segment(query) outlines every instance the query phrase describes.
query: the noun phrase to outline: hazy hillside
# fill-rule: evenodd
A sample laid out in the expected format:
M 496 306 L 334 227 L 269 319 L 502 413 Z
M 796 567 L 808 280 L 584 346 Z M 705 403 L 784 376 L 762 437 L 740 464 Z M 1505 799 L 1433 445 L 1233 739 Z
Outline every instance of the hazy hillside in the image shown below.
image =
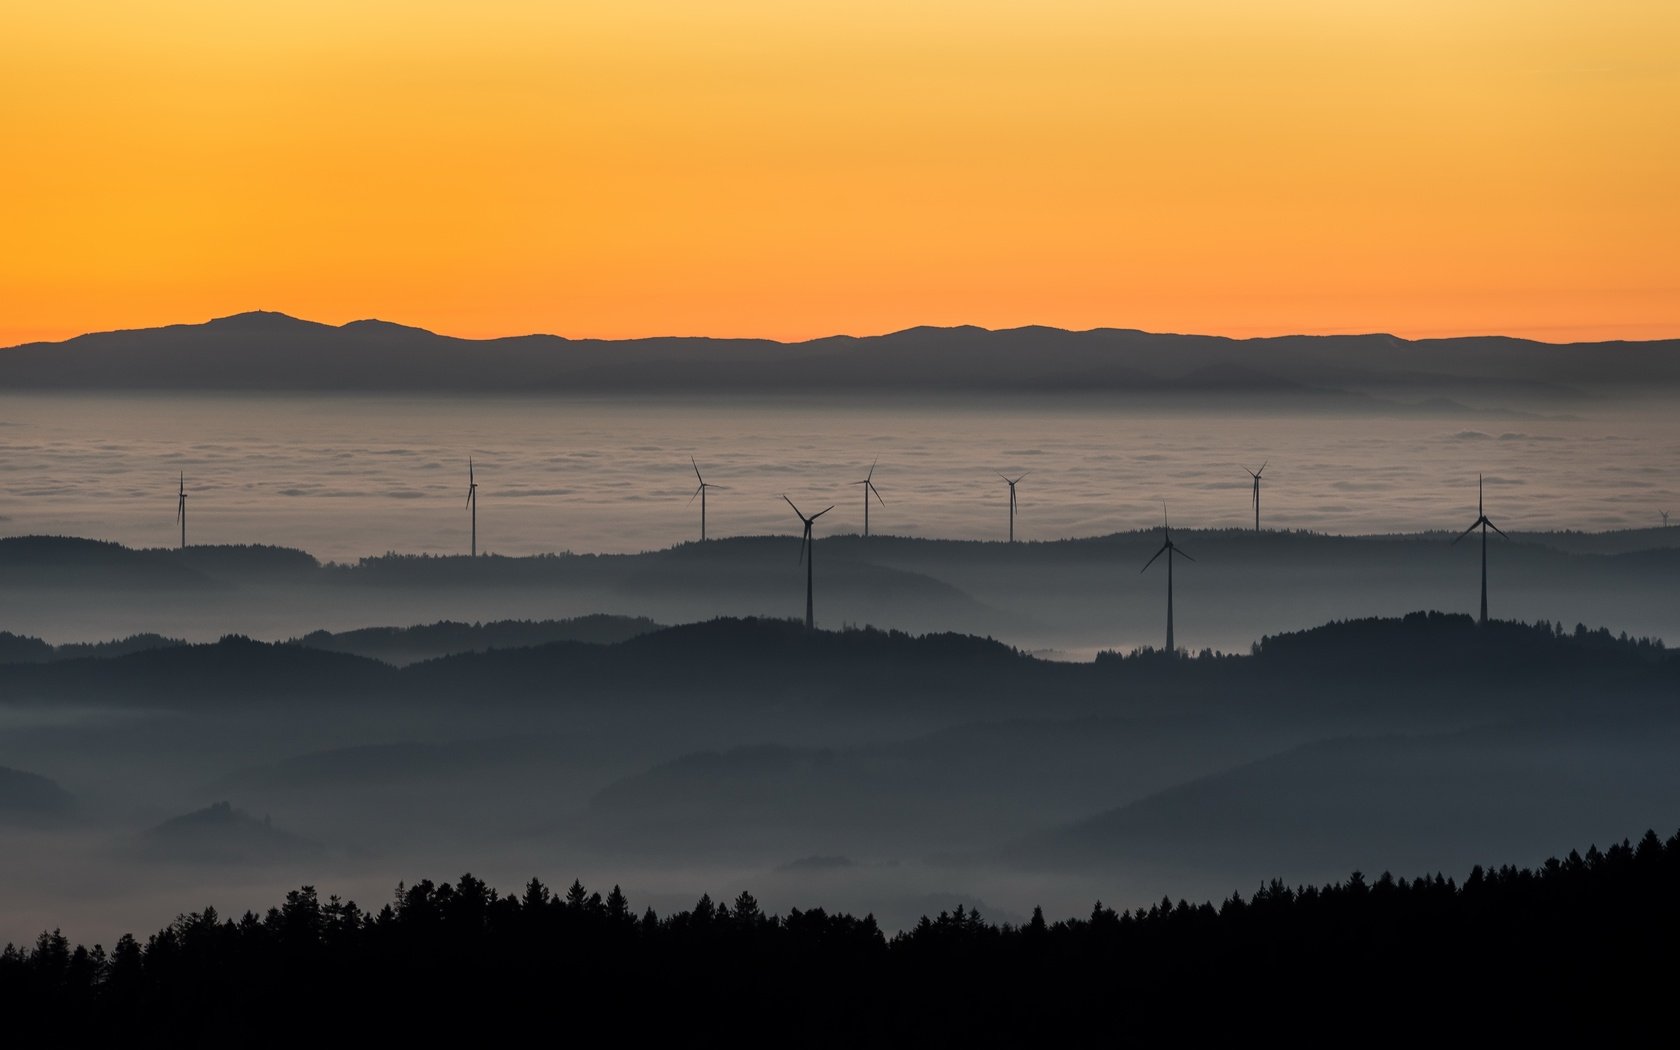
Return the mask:
M 697 879 L 733 894 L 750 882 L 779 904 L 811 899 L 908 922 L 933 899 L 1025 915 L 1024 887 L 1060 908 L 1102 897 L 1145 902 L 1173 884 L 1197 891 L 1254 876 L 1259 857 L 1283 874 L 1459 858 L 1488 841 L 1521 855 L 1558 827 L 1633 827 L 1680 798 L 1672 751 L 1680 742 L 1680 661 L 1671 650 L 1610 632 L 1425 614 L 1349 621 L 1269 636 L 1240 654 L 1175 660 L 1153 651 L 1076 663 L 1045 660 L 981 636 L 865 630 L 809 631 L 789 619 L 722 619 L 649 630 L 615 642 L 567 641 L 457 653 L 398 666 L 365 656 L 237 637 L 115 655 L 0 664 L 0 762 L 75 788 L 77 821 L 28 824 L 27 846 L 0 862 L 0 875 L 44 901 L 64 898 L 59 876 L 88 856 L 168 857 L 169 866 L 106 864 L 94 870 L 110 909 L 182 905 L 235 865 L 266 886 L 300 856 L 358 887 L 399 865 L 473 863 L 524 878 L 535 864 L 562 864 L 585 875 L 614 870 L 651 899 Z M 848 858 L 842 876 L 834 865 L 790 863 L 806 857 Z
M 73 796 L 52 780 L 37 774 L 0 765 L 0 824 L 57 820 L 67 815 L 75 805 Z
M 803 614 L 804 583 L 796 539 L 738 536 L 635 554 L 468 558 L 385 555 L 347 564 L 317 564 L 299 551 L 239 547 L 137 550 L 91 541 L 51 537 L 0 538 L 0 620 L 10 632 L 63 644 L 149 634 L 203 641 L 234 633 L 352 651 L 400 663 L 453 651 L 555 640 L 606 640 L 621 636 L 582 631 L 596 614 L 669 624 L 727 617 L 784 618 Z M 1088 659 L 1098 650 L 1162 644 L 1165 576 L 1137 572 L 1160 544 L 1158 529 L 1085 538 L 1020 544 L 839 535 L 817 540 L 816 615 L 819 626 L 871 625 L 920 633 L 949 630 L 991 636 L 1025 649 Z M 1244 651 L 1262 635 L 1338 619 L 1399 615 L 1418 608 L 1476 609 L 1480 545 L 1452 545 L 1448 533 L 1375 536 L 1248 530 L 1174 530 L 1194 558 L 1175 573 L 1177 638 L 1185 648 Z M 1489 551 L 1490 608 L 1497 618 L 1599 623 L 1635 635 L 1680 638 L 1680 528 L 1607 533 L 1519 533 L 1492 539 Z M 408 624 L 481 624 L 470 631 L 441 626 L 408 632 Z M 17 646 L 11 659 L 35 659 Z
M 252 864 L 307 860 L 320 857 L 323 851 L 321 845 L 278 828 L 267 817 L 260 819 L 223 801 L 193 812 L 169 819 L 144 833 L 137 849 L 147 860 L 218 864 Z
M 598 614 L 561 620 L 529 621 L 500 621 L 471 624 L 447 621 L 410 627 L 373 627 L 341 632 L 316 631 L 292 640 L 309 648 L 356 654 L 399 665 L 444 655 L 498 648 L 520 648 L 560 641 L 613 644 L 659 628 L 659 624 L 644 617 L 625 617 Z

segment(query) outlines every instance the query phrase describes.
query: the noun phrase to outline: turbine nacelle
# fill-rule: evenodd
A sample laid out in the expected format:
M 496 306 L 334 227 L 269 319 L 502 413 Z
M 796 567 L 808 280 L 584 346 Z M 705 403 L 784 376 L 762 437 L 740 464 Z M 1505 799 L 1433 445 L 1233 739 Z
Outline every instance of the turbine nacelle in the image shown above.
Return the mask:
M 1261 479 L 1264 471 L 1269 464 L 1269 460 L 1264 462 L 1260 468 L 1256 469 L 1243 468 L 1252 476 L 1252 503 L 1257 508 L 1259 503 Z
M 1005 481 L 1009 488 L 1010 507 L 1012 511 L 1016 509 L 1017 505 L 1017 496 L 1016 487 L 1020 481 L 1030 473 L 1030 469 L 1013 479 L 1011 479 L 1000 472 L 998 476 Z
M 801 544 L 799 563 L 803 563 L 806 557 L 808 549 L 813 541 L 813 530 L 814 522 L 823 515 L 835 508 L 833 504 L 821 511 L 809 516 L 804 515 L 794 503 L 785 494 L 781 496 L 803 523 L 803 536 Z
M 856 481 L 850 484 L 866 486 L 865 495 L 866 502 L 869 494 L 873 493 L 879 503 L 884 506 L 884 499 L 882 499 L 872 480 L 874 470 L 878 462 L 878 457 L 870 468 L 866 478 Z
M 706 491 L 712 488 L 725 488 L 725 486 L 705 482 L 692 456 L 691 463 L 697 478 L 697 486 L 688 502 L 689 506 Z
M 1484 514 L 1483 485 L 1482 476 L 1478 476 L 1478 518 L 1462 533 L 1452 541 L 1454 545 L 1475 531 L 1479 527 L 1491 528 L 1503 538 L 1510 538 Z

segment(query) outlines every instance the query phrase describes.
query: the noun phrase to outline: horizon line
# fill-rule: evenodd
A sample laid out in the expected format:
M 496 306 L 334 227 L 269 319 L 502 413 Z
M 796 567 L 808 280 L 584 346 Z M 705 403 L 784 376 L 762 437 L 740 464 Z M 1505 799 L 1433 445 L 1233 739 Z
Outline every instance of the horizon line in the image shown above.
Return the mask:
M 1560 347 L 1614 343 L 1644 344 L 1680 341 L 1680 325 L 1675 325 L 1677 335 L 1642 339 L 1603 338 L 1554 341 L 1496 331 L 1458 331 L 1451 334 L 1424 334 L 1402 335 L 1383 330 L 1285 330 L 1265 334 L 1235 335 L 1187 330 L 1152 330 L 1119 325 L 1073 328 L 1037 323 L 990 327 L 971 323 L 914 325 L 866 334 L 843 332 L 793 339 L 748 335 L 674 334 L 619 336 L 563 335 L 552 331 L 518 331 L 486 336 L 461 335 L 377 317 L 360 317 L 336 324 L 276 310 L 257 308 L 195 321 L 84 331 L 58 338 L 36 339 L 0 347 L 0 351 L 40 346 L 55 346 L 94 336 L 155 332 L 173 328 L 200 328 L 241 319 L 267 318 L 341 331 L 359 326 L 382 325 L 465 342 L 488 342 L 526 338 L 551 338 L 569 342 L 631 343 L 670 340 L 766 343 L 790 347 L 833 340 L 883 339 L 923 330 L 950 332 L 970 330 L 994 335 L 1036 329 L 1067 334 L 1126 333 L 1173 338 L 1200 338 L 1242 342 L 1262 342 L 1282 339 L 1357 338 L 1381 338 L 1411 343 L 1479 339 L 1497 339 Z M 1603 328 L 1645 328 L 1649 325 L 1628 322 L 1593 326 Z M 1587 326 L 1544 325 L 1537 330 L 1571 330 Z

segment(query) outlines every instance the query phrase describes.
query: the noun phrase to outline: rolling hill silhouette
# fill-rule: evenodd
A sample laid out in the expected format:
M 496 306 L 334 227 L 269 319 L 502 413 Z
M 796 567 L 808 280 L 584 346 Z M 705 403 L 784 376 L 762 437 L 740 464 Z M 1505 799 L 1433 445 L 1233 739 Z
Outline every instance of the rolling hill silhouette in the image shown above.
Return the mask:
M 316 631 L 292 640 L 306 647 L 369 657 L 390 663 L 405 664 L 446 655 L 497 648 L 520 648 L 560 641 L 613 644 L 661 627 L 647 618 L 596 614 L 561 620 L 466 623 L 447 621 L 410 627 L 374 627 L 338 632 Z
M 68 815 L 75 805 L 74 797 L 53 780 L 40 775 L 0 765 L 0 823 L 38 823 L 58 820 Z
M 566 554 L 501 557 L 385 555 L 347 564 L 314 564 L 305 553 L 268 548 L 145 550 L 53 537 L 0 538 L 0 616 L 17 634 L 90 641 L 152 632 L 201 640 L 228 632 L 299 639 L 313 630 L 477 619 L 487 611 L 537 622 L 607 612 L 678 624 L 714 616 L 775 617 L 799 613 L 803 596 L 794 543 L 784 536 L 746 536 L 625 555 Z M 818 626 L 868 624 L 920 633 L 942 629 L 998 637 L 1030 649 L 1089 655 L 1106 646 L 1132 647 L 1159 639 L 1160 582 L 1135 572 L 1159 545 L 1159 529 L 1021 544 L 843 534 L 819 539 Z M 1175 531 L 1199 560 L 1178 582 L 1180 640 L 1193 647 L 1246 647 L 1263 632 L 1353 616 L 1392 615 L 1446 603 L 1474 609 L 1478 551 L 1473 544 L 1450 545 L 1446 532 L 1372 537 L 1224 529 Z M 1671 596 L 1680 576 L 1680 528 L 1596 534 L 1538 533 L 1496 538 L 1491 586 L 1495 617 L 1608 623 L 1658 637 L 1680 635 L 1680 613 Z M 317 637 L 306 642 L 404 662 L 457 649 L 528 644 L 539 639 L 509 625 L 457 646 L 378 641 L 376 631 L 344 645 Z M 554 639 L 582 636 L 555 627 Z
M 1301 873 L 1368 863 L 1430 871 L 1455 867 L 1479 844 L 1519 855 L 1552 835 L 1594 825 L 1605 814 L 1669 813 L 1680 806 L 1680 779 L 1669 774 L 1669 756 L 1680 739 L 1680 719 L 1672 712 L 1633 728 L 1597 725 L 1580 718 L 1561 725 L 1503 724 L 1452 734 L 1328 738 L 1173 787 L 1017 844 L 1007 852 L 1014 861 L 1034 869 L 1215 866 L 1227 871 Z
M 615 706 L 636 702 L 747 709 L 795 698 L 815 709 L 953 711 L 1013 715 L 1025 705 L 1040 713 L 1089 711 L 1140 716 L 1191 711 L 1367 719 L 1400 704 L 1409 715 L 1457 720 L 1564 709 L 1594 693 L 1631 706 L 1668 698 L 1680 683 L 1680 658 L 1657 642 L 1616 637 L 1607 632 L 1493 621 L 1481 628 L 1464 614 L 1418 613 L 1401 618 L 1346 621 L 1263 639 L 1253 653 L 1175 662 L 1150 651 L 1127 658 L 1111 654 L 1085 664 L 1040 660 L 991 639 L 948 633 L 918 635 L 870 628 L 811 632 L 793 620 L 724 618 L 649 631 L 611 645 L 564 641 L 529 647 L 458 653 L 396 668 L 368 657 L 230 635 L 217 643 L 148 649 L 112 658 L 0 664 L 0 694 L 13 700 L 66 699 L 168 708 L 231 707 L 284 700 L 309 704 L 360 703 Z M 1450 681 L 1451 692 L 1426 687 Z
M 259 819 L 225 801 L 164 821 L 141 835 L 138 851 L 148 860 L 222 864 L 256 864 L 317 859 L 326 851 L 321 844 L 274 827 L 267 818 Z
M 175 389 L 519 391 L 935 390 L 1286 393 L 1322 399 L 1329 391 L 1522 392 L 1564 396 L 1591 389 L 1675 387 L 1680 384 L 1677 341 L 1584 343 L 1561 346 L 1499 336 L 1409 341 L 1386 335 L 1300 336 L 1244 340 L 1111 329 L 1075 332 L 1039 326 L 1002 330 L 920 327 L 872 337 L 837 336 L 790 344 L 755 339 L 663 338 L 611 341 L 532 335 L 483 340 L 459 339 L 389 322 L 366 320 L 335 327 L 260 310 L 197 324 L 83 335 L 60 343 L 29 344 L 0 351 L 0 384 L 10 389 Z

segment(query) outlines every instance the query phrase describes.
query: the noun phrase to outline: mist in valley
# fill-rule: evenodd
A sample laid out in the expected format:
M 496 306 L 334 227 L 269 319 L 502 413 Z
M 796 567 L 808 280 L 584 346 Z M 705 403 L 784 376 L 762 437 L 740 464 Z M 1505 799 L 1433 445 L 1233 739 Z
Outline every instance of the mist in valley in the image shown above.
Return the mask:
M 1296 390 L 1216 391 L 911 398 L 600 399 L 78 391 L 4 396 L 7 511 L 0 546 L 0 816 L 6 838 L 0 940 L 24 941 L 53 926 L 88 944 L 159 927 L 189 909 L 260 910 L 303 883 L 376 907 L 402 882 L 472 874 L 508 891 L 532 878 L 624 894 L 661 914 L 750 890 L 768 911 L 815 907 L 875 916 L 890 931 L 960 905 L 1002 922 L 1174 899 L 1222 898 L 1272 879 L 1328 882 L 1352 871 L 1459 874 L 1476 862 L 1534 863 L 1565 846 L 1672 828 L 1680 811 L 1676 660 L 1655 639 L 1680 637 L 1680 531 L 1662 527 L 1677 439 L 1658 394 L 1391 377 L 1329 407 Z M 1486 473 L 1490 625 L 1478 626 L 1480 538 L 1452 541 L 1476 518 L 1476 473 Z M 803 629 L 805 564 L 786 493 L 818 519 L 811 550 L 816 632 Z M 1172 594 L 1177 659 L 1164 654 L 1168 584 L 1157 562 L 1166 516 L 1177 548 Z M 474 458 L 481 557 L 467 557 L 466 455 Z M 1009 543 L 1004 469 L 1021 475 L 1017 543 Z M 879 492 L 865 537 L 857 481 L 874 463 Z M 178 475 L 188 496 L 185 548 L 171 517 Z M 695 465 L 707 481 L 708 540 L 700 543 Z M 1249 471 L 1266 462 L 1257 530 Z

